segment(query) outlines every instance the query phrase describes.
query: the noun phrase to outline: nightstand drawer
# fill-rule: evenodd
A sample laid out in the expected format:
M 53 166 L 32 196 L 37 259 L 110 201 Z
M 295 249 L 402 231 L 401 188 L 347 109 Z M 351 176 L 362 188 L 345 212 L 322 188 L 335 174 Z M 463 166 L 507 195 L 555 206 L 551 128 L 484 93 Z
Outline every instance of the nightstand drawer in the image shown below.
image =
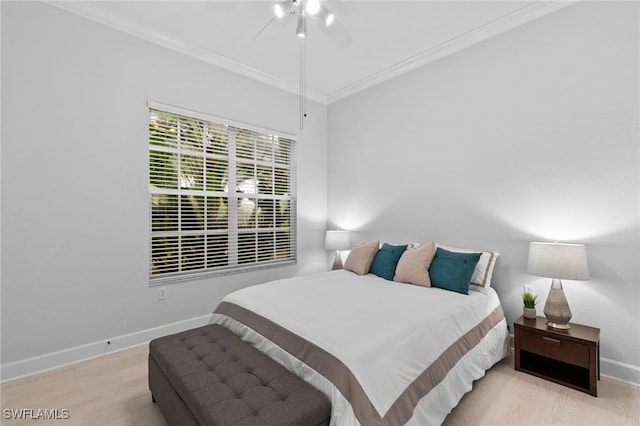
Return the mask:
M 520 330 L 520 350 L 551 358 L 560 361 L 585 368 L 589 368 L 590 363 L 589 352 L 589 346 L 564 339 L 562 337 L 548 336 L 539 333 L 526 330 Z

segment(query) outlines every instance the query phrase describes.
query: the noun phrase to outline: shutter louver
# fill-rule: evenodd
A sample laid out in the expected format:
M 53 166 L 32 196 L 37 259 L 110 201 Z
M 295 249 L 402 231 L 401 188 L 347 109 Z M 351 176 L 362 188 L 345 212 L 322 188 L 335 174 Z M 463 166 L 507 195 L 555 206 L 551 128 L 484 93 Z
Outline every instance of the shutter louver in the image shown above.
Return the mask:
M 151 220 L 150 243 L 150 280 L 152 284 L 191 279 L 249 269 L 289 264 L 296 261 L 295 196 L 293 154 L 294 140 L 255 129 L 250 129 L 197 113 L 191 113 L 171 106 L 149 104 L 149 181 Z

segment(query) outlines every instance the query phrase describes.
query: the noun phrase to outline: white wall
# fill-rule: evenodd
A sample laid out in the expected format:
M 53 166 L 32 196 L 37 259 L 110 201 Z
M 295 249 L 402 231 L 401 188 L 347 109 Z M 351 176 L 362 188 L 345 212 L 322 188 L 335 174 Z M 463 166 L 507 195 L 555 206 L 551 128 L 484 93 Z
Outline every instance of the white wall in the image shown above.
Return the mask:
M 224 294 L 237 288 L 275 278 L 326 269 L 327 253 L 322 249 L 328 197 L 331 226 L 357 230 L 362 237 L 394 241 L 440 241 L 451 245 L 494 248 L 502 252 L 494 279 L 510 323 L 519 315 L 522 284 L 535 283 L 543 305 L 550 281 L 524 273 L 529 240 L 577 241 L 587 244 L 592 277 L 588 282 L 564 282 L 575 321 L 602 328 L 603 372 L 640 383 L 639 159 L 638 136 L 638 3 L 599 4 L 585 1 L 328 107 L 311 102 L 304 132 L 298 132 L 298 97 L 126 35 L 41 3 L 1 2 L 2 15 L 1 314 L 2 366 L 209 313 Z M 148 240 L 146 100 L 150 99 L 299 135 L 298 160 L 299 265 L 174 285 L 168 287 L 168 299 L 160 302 L 147 281 Z
M 242 77 L 41 3 L 23 2 L 2 2 L 2 361 L 4 365 L 211 313 L 223 295 L 237 288 L 264 281 L 328 268 L 327 253 L 323 248 L 326 213 L 327 168 L 326 107 L 311 101 L 304 131 L 299 130 L 297 96 Z M 157 301 L 157 289 L 148 287 L 148 242 L 149 222 L 148 193 L 147 99 L 298 135 L 298 263 L 295 267 L 278 268 L 168 286 L 168 299 Z
M 333 226 L 356 231 L 357 237 L 395 242 L 437 242 L 460 247 L 497 249 L 501 253 L 493 283 L 499 293 L 510 325 L 522 313 L 520 297 L 524 284 L 534 284 L 539 297 L 538 314 L 542 311 L 551 280 L 525 274 L 528 242 L 541 240 L 586 243 L 592 276 L 588 282 L 565 281 L 565 290 L 576 322 L 601 328 L 601 349 L 604 373 L 640 384 L 639 193 L 639 14 L 637 2 L 604 3 L 582 2 L 329 106 L 329 221 Z

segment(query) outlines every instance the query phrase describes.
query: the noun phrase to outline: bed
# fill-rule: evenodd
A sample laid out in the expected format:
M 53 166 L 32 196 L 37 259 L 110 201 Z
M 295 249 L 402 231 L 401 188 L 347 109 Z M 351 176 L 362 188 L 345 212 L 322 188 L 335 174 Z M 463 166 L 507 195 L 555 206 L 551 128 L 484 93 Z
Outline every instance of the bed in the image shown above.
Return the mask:
M 439 288 L 404 284 L 386 279 L 370 273 L 361 275 L 345 270 L 340 270 L 279 280 L 242 289 L 226 296 L 214 311 L 212 322 L 223 325 L 262 351 L 329 397 L 332 404 L 331 425 L 439 425 L 465 393 L 471 390 L 473 381 L 483 376 L 488 369 L 507 355 L 508 333 L 503 311 L 496 293 L 491 287 L 472 286 L 467 295 Z

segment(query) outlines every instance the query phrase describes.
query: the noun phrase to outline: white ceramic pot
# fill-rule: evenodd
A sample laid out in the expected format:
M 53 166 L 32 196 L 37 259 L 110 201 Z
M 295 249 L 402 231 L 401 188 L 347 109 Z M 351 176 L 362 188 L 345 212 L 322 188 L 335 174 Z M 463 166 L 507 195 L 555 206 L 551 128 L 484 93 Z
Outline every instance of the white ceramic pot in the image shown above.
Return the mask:
M 531 319 L 535 319 L 537 315 L 536 310 L 535 308 L 529 308 L 523 307 L 523 316 L 526 318 Z

